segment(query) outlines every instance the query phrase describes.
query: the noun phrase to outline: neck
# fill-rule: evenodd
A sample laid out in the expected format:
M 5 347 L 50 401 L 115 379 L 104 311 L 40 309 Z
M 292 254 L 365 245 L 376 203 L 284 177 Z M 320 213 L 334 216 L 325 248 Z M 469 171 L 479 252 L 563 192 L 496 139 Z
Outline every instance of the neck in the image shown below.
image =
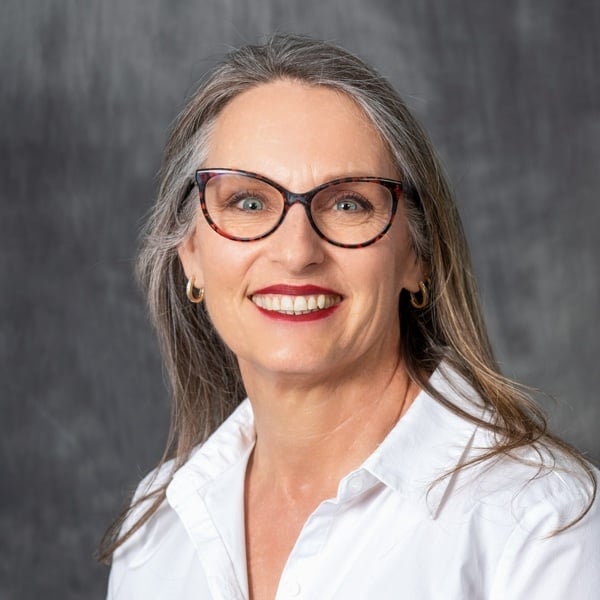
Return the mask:
M 418 388 L 408 377 L 400 359 L 390 364 L 380 366 L 374 371 L 363 372 L 335 381 L 330 375 L 323 381 L 306 381 L 299 377 L 282 377 L 250 376 L 241 365 L 255 417 L 257 440 L 250 466 L 252 476 L 280 487 L 283 494 L 287 490 L 296 495 L 303 490 L 309 495 L 335 494 L 339 480 L 352 469 L 356 468 L 371 454 L 408 408 L 418 392 Z

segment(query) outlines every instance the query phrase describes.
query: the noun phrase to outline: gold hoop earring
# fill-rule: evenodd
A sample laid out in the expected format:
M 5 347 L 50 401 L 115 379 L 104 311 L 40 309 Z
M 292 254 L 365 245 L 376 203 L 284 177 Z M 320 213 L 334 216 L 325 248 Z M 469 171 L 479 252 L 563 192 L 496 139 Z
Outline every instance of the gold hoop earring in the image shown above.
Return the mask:
M 195 280 L 194 276 L 188 279 L 186 287 L 186 294 L 190 302 L 197 304 L 203 302 L 204 298 L 205 292 L 204 288 L 198 288 L 198 294 L 196 297 L 195 290 L 196 289 L 194 286 Z
M 417 309 L 422 309 L 428 304 L 429 300 L 429 293 L 428 286 L 430 283 L 430 279 L 428 278 L 423 281 L 420 281 L 418 285 L 420 290 L 421 297 L 420 301 L 417 297 L 413 292 L 410 292 L 410 301 L 412 306 Z

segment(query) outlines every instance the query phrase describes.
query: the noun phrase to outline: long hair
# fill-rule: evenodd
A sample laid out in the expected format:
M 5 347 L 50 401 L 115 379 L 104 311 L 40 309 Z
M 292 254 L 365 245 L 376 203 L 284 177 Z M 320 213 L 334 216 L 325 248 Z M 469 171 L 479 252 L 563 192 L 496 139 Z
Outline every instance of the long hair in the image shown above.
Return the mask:
M 415 253 L 430 275 L 430 301 L 423 311 L 413 307 L 405 290 L 400 296 L 399 307 L 402 355 L 411 379 L 450 409 L 494 432 L 495 445 L 475 460 L 479 461 L 509 453 L 526 446 L 542 446 L 552 453 L 566 453 L 591 481 L 591 503 L 596 492 L 596 477 L 585 459 L 572 447 L 548 433 L 543 415 L 522 388 L 501 375 L 494 358 L 481 312 L 466 241 L 448 183 L 428 137 L 389 82 L 354 55 L 334 45 L 302 36 L 276 34 L 261 45 L 251 45 L 235 50 L 205 78 L 175 122 L 164 152 L 158 197 L 146 229 L 138 262 L 138 277 L 146 294 L 150 314 L 159 338 L 172 393 L 172 418 L 167 447 L 158 467 L 170 461 L 170 476 L 186 461 L 194 447 L 203 441 L 224 421 L 245 395 L 236 360 L 217 334 L 202 305 L 191 304 L 186 297 L 184 275 L 176 247 L 191 233 L 197 209 L 197 198 L 190 191 L 190 179 L 203 162 L 214 121 L 228 102 L 250 88 L 278 80 L 290 80 L 313 86 L 324 86 L 345 94 L 363 110 L 381 136 L 401 177 L 415 192 L 405 199 L 409 233 Z M 491 420 L 482 420 L 458 408 L 429 385 L 429 377 L 442 359 L 471 384 L 493 415 Z M 163 502 L 170 477 L 165 481 L 133 504 L 133 508 L 144 502 L 144 511 L 123 530 L 123 523 L 132 508 L 122 514 L 104 536 L 98 557 L 107 562 L 115 550 L 146 522 Z

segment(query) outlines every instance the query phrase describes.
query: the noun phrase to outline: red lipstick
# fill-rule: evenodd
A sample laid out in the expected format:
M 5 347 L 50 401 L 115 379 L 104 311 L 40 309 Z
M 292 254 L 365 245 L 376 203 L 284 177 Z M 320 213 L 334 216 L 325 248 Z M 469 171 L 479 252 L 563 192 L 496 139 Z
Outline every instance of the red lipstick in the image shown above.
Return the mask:
M 257 306 L 256 308 L 265 316 L 273 320 L 299 323 L 297 322 L 306 322 L 320 320 L 328 317 L 339 307 L 339 303 L 328 308 L 300 314 L 288 314 L 280 312 L 267 310 Z
M 251 294 L 273 294 L 294 296 L 295 295 L 335 295 L 342 296 L 338 292 L 317 286 L 311 285 L 300 285 L 300 286 L 285 284 L 275 284 L 255 291 Z

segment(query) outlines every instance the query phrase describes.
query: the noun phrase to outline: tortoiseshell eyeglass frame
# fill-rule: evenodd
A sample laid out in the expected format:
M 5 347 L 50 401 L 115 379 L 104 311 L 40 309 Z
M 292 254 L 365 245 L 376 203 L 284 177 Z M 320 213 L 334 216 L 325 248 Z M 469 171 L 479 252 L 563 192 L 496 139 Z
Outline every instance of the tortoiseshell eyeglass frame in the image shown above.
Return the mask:
M 190 180 L 185 196 L 189 195 L 193 187 L 198 187 L 200 205 L 204 218 L 212 229 L 221 236 L 233 241 L 244 242 L 254 242 L 265 238 L 271 234 L 280 226 L 289 210 L 294 204 L 299 203 L 304 206 L 306 214 L 311 226 L 318 236 L 334 246 L 345 248 L 363 248 L 373 244 L 384 236 L 392 225 L 397 209 L 399 198 L 404 195 L 411 195 L 417 193 L 406 189 L 402 181 L 376 177 L 345 177 L 335 179 L 320 185 L 305 193 L 293 193 L 266 177 L 249 171 L 233 169 L 219 169 L 200 169 L 196 171 L 194 179 Z M 338 242 L 329 238 L 320 231 L 313 219 L 311 211 L 311 202 L 315 195 L 330 186 L 353 182 L 374 182 L 386 187 L 391 193 L 392 205 L 388 222 L 381 232 L 364 242 L 352 244 Z M 252 237 L 244 237 L 234 236 L 222 230 L 212 219 L 206 205 L 204 192 L 207 183 L 213 178 L 225 174 L 237 174 L 253 178 L 269 185 L 280 192 L 284 200 L 282 214 L 275 224 L 265 233 Z

